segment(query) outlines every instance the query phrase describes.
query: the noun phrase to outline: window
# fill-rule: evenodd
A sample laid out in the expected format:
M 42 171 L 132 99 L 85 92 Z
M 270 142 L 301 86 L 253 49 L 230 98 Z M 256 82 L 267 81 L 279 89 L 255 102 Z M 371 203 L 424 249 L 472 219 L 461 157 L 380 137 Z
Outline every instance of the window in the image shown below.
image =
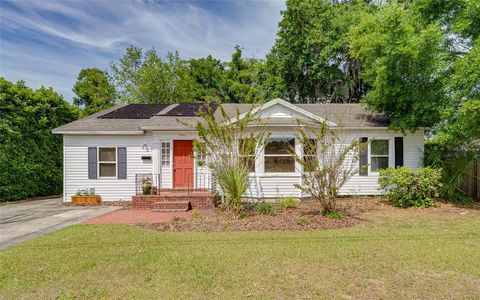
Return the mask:
M 198 167 L 201 167 L 206 166 L 205 156 L 204 153 L 200 152 L 196 152 L 195 154 L 196 154 L 195 160 Z
M 111 177 L 115 177 L 117 176 L 116 172 L 117 168 L 116 153 L 116 148 L 98 148 L 98 154 L 99 160 L 98 158 L 99 168 L 99 176 L 100 178 Z
M 239 145 L 240 149 L 239 150 L 241 159 L 244 160 L 249 172 L 255 172 L 255 152 L 256 150 L 254 146 L 250 141 L 251 140 L 241 139 Z
M 309 168 L 307 167 L 313 164 L 318 164 L 317 149 L 317 142 L 315 139 L 311 139 L 303 145 L 303 159 L 305 163 L 304 167 Z M 312 171 L 314 170 L 309 170 Z
M 370 154 L 371 172 L 377 172 L 381 169 L 386 169 L 389 165 L 389 140 L 372 140 L 370 146 Z
M 291 152 L 294 150 L 295 142 L 295 138 L 270 138 L 265 148 L 264 163 L 265 164 L 264 168 L 266 173 L 271 172 L 295 172 L 295 163 L 294 154 Z
M 161 145 L 161 165 L 166 167 L 170 166 L 170 142 L 162 142 Z

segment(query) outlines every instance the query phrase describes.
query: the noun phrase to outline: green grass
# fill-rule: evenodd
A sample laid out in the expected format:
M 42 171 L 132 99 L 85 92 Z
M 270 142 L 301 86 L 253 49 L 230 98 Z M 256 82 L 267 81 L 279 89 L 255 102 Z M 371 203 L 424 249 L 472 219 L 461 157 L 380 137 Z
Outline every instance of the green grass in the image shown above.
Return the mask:
M 366 218 L 364 225 L 350 228 L 309 232 L 177 233 L 161 233 L 126 225 L 78 225 L 23 243 L 0 252 L 0 298 L 193 298 L 316 298 L 321 297 L 348 298 L 480 298 L 480 220 L 479 216 L 437 214 L 376 212 L 361 216 Z

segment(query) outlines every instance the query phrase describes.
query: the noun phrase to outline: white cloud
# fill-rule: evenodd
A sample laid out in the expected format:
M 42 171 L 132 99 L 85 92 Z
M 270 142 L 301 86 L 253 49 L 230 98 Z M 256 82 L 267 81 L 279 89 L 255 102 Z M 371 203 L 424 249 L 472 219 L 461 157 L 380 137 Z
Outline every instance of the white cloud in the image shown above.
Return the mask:
M 178 50 L 182 57 L 203 57 L 209 54 L 224 60 L 229 59 L 236 43 L 244 48 L 246 54 L 262 57 L 267 54 L 274 42 L 277 24 L 280 19 L 280 10 L 285 8 L 284 1 L 242 1 L 194 2 L 94 1 L 18 1 L 16 2 L 1 2 L 0 17 L 1 42 L 0 49 L 0 74 L 11 80 L 25 79 L 28 84 L 36 85 L 40 82 L 61 91 L 69 101 L 72 95 L 70 90 L 80 69 L 94 66 L 105 69 L 110 61 L 118 59 L 128 45 L 132 44 L 145 48 L 154 47 L 161 53 Z M 226 10 L 216 9 L 216 4 Z

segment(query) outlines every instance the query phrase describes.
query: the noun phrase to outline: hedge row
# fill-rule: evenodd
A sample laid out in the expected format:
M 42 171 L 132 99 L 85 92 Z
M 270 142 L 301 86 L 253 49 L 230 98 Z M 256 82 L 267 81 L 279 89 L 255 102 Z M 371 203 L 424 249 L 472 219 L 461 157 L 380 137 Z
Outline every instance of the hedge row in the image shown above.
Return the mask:
M 22 80 L 15 84 L 0 76 L 0 201 L 7 201 L 24 199 L 30 197 L 58 194 L 62 192 L 62 137 L 51 133 L 51 129 L 77 119 L 78 110 L 65 101 L 62 97 L 50 88 L 42 88 L 35 90 L 29 89 Z

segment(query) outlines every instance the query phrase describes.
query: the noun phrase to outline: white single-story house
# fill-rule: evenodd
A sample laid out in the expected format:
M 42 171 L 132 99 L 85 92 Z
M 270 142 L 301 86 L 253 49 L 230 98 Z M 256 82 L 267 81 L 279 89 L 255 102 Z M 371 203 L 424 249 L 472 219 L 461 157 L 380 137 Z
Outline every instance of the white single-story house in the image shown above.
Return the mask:
M 159 189 L 182 189 L 210 184 L 207 168 L 198 162 L 201 158 L 193 153 L 192 142 L 196 137 L 195 129 L 179 123 L 178 119 L 191 123 L 201 119 L 198 115 L 199 103 L 182 103 L 178 104 L 121 104 L 54 129 L 53 134 L 63 134 L 64 164 L 64 201 L 69 202 L 79 189 L 93 188 L 103 201 L 129 200 L 139 192 L 139 179 L 150 173 L 156 180 Z M 256 159 L 251 175 L 251 183 L 246 196 L 256 199 L 273 199 L 287 196 L 302 197 L 301 191 L 293 186 L 301 181 L 299 167 L 287 149 L 292 146 L 301 154 L 302 147 L 295 138 L 294 133 L 299 119 L 314 126 L 320 122 L 327 122 L 332 126 L 338 126 L 337 121 L 341 120 L 345 139 L 361 139 L 370 141 L 368 149 L 360 160 L 360 164 L 369 164 L 366 169 L 349 180 L 341 189 L 341 195 L 379 195 L 378 172 L 381 168 L 405 165 L 413 169 L 422 166 L 424 139 L 423 129 L 406 135 L 388 130 L 388 118 L 369 113 L 361 104 L 293 104 L 280 99 L 276 99 L 255 107 L 259 116 L 268 120 L 269 142 Z M 238 110 L 240 114 L 249 110 L 250 104 L 228 104 L 223 104 L 224 111 L 233 118 Z

